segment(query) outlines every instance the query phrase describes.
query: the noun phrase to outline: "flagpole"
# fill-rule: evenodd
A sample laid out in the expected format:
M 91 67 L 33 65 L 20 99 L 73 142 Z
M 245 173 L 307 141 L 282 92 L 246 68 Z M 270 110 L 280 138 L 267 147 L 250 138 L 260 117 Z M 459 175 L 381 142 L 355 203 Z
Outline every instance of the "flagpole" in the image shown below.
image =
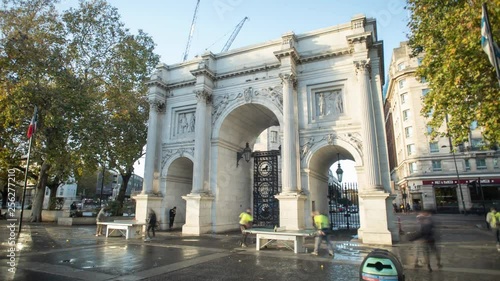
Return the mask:
M 34 137 L 32 134 L 29 139 L 29 144 L 28 148 L 27 161 L 25 170 L 24 183 L 23 195 L 22 199 L 21 208 L 20 219 L 18 232 L 17 237 L 19 237 L 22 230 L 23 214 L 25 203 L 26 192 L 27 186 L 28 173 L 30 161 L 30 157 L 32 142 Z M 35 106 L 34 114 L 34 118 L 36 119 L 37 111 L 37 107 Z
M 483 8 L 485 20 L 486 30 L 488 38 L 488 43 L 493 62 L 499 84 L 500 87 L 500 69 L 498 63 L 496 48 L 494 46 L 494 40 L 492 32 L 487 9 L 487 4 L 483 2 Z

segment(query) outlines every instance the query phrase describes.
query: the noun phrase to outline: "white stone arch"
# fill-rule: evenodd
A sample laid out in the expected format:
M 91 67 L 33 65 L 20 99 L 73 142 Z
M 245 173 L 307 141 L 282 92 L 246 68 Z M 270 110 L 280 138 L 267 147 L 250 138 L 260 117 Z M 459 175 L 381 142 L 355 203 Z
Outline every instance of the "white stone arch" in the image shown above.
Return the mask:
M 186 148 L 179 148 L 166 160 L 162 169 L 159 190 L 162 197 L 161 207 L 159 217 L 161 224 L 161 229 L 167 229 L 168 227 L 169 216 L 168 215 L 169 211 L 173 206 L 177 207 L 177 213 L 174 222 L 174 228 L 179 228 L 186 222 L 186 204 L 182 197 L 191 192 L 192 186 L 193 171 L 185 173 L 181 176 L 177 175 L 172 175 L 168 173 L 176 161 L 182 160 L 181 165 L 183 169 L 187 163 L 186 161 L 190 161 L 191 169 L 194 164 L 194 157 L 192 153 L 186 152 Z M 192 149 L 188 149 L 187 151 L 192 151 Z
M 173 162 L 179 158 L 183 158 L 181 157 L 187 158 L 193 162 L 194 164 L 194 147 L 191 147 L 187 148 L 183 148 L 171 149 L 167 150 L 163 149 L 162 153 L 161 168 L 161 179 L 162 179 L 166 178 L 168 170 L 170 166 Z M 172 151 L 169 154 L 168 151 Z
M 363 159 L 360 148 L 350 142 L 340 138 L 336 137 L 330 139 L 330 141 L 327 136 L 314 143 L 306 154 L 304 158 L 301 162 L 301 169 L 309 169 L 311 160 L 315 153 L 319 150 L 324 147 L 331 146 L 338 146 L 348 151 L 353 158 L 352 160 L 356 163 L 356 166 L 363 166 L 364 164 Z
M 249 92 L 250 94 L 245 96 L 245 94 L 236 94 L 232 101 L 228 102 L 223 111 L 217 115 L 211 117 L 217 119 L 213 121 L 212 132 L 212 139 L 218 139 L 222 124 L 229 114 L 239 107 L 248 104 L 256 104 L 261 105 L 273 112 L 281 126 L 283 123 L 283 111 L 281 99 L 282 95 L 281 90 L 276 89 L 281 87 L 281 85 L 278 86 L 264 88 L 261 90 L 254 90 L 250 88 L 245 89 L 244 93 Z
M 253 109 L 244 106 L 248 105 L 257 105 L 269 115 L 274 115 L 269 123 L 275 123 L 275 125 L 279 125 L 283 124 L 283 116 L 281 103 L 271 97 L 268 93 L 264 94 L 247 88 L 245 91 L 246 95 L 236 94 L 232 101 L 227 103 L 224 107 L 224 111 L 219 113 L 212 127 L 211 161 L 210 186 L 211 194 L 214 198 L 211 211 L 212 215 L 211 219 L 213 230 L 222 231 L 232 230 L 237 223 L 237 218 L 234 214 L 252 206 L 252 201 L 251 201 L 253 173 L 251 173 L 252 161 L 246 163 L 243 159 L 239 161 L 239 166 L 236 168 L 236 152 L 244 148 L 245 141 L 249 142 L 253 148 L 253 142 L 251 138 L 257 138 L 256 130 L 250 130 L 246 136 L 233 138 L 229 137 L 228 131 L 224 132 L 222 131 L 229 128 L 224 122 L 229 118 L 233 118 L 233 114 L 246 114 Z M 262 130 L 268 128 L 263 125 L 262 120 L 268 120 L 259 115 L 255 121 L 257 126 L 253 129 Z M 258 115 L 260 111 L 258 110 L 253 114 Z M 251 119 L 252 116 L 245 116 Z

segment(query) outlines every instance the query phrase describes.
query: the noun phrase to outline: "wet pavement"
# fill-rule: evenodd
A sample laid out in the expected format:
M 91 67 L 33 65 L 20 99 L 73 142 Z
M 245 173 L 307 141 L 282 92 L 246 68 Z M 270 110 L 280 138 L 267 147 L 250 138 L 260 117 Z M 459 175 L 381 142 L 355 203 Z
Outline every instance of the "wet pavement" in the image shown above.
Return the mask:
M 383 247 L 358 243 L 353 231 L 340 231 L 335 234 L 335 257 L 329 257 L 324 243 L 319 256 L 312 256 L 313 238 L 305 239 L 309 253 L 294 254 L 289 249 L 273 247 L 259 251 L 255 251 L 255 243 L 246 248 L 238 248 L 238 232 L 223 234 L 208 234 L 200 236 L 182 236 L 179 231 L 168 232 L 160 231 L 150 243 L 139 239 L 126 240 L 122 237 L 95 237 L 95 226 L 59 226 L 53 223 L 43 223 L 39 224 L 23 223 L 23 232 L 17 241 L 14 272 L 9 264 L 11 246 L 8 239 L 10 233 L 5 220 L 0 221 L 0 240 L 1 244 L 0 267 L 0 280 L 145 280 L 320 280 L 359 280 L 360 265 L 367 254 L 376 248 L 386 249 L 394 253 L 404 266 L 405 280 L 500 280 L 500 253 L 496 248 L 494 234 L 484 228 L 483 217 L 472 215 L 435 215 L 439 234 L 438 248 L 441 252 L 443 268 L 438 269 L 433 256 L 431 260 L 434 271 L 428 272 L 426 267 L 414 268 L 418 243 L 407 241 L 407 236 L 402 236 L 402 241 L 392 246 Z M 412 232 L 416 227 L 415 214 L 401 214 L 401 224 L 403 232 Z

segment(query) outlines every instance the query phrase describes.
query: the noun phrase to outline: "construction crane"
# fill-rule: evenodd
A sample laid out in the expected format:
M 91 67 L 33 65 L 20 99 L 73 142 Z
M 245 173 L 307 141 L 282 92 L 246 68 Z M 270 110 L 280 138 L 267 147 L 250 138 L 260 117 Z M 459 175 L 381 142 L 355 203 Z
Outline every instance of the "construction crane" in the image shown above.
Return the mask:
M 235 28 L 227 42 L 225 44 L 221 51 L 221 52 L 225 52 L 228 51 L 228 50 L 238 34 L 246 20 L 250 20 L 246 16 Z
M 192 38 L 194 33 L 196 18 L 197 18 L 197 14 L 200 1 L 201 0 L 198 0 L 196 5 L 192 21 L 187 43 L 185 51 L 183 57 L 183 61 L 186 61 L 188 56 Z

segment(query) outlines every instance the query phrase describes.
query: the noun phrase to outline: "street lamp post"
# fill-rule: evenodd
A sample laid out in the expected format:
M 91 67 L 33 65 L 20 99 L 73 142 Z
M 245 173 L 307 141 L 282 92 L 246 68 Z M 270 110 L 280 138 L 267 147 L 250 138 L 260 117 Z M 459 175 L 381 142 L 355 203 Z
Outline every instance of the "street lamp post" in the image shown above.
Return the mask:
M 450 151 L 452 154 L 455 168 L 457 179 L 457 186 L 459 190 L 462 203 L 462 204 L 464 215 L 467 215 L 467 213 L 464 200 L 463 193 L 461 186 L 459 174 L 456 158 L 453 148 L 450 143 Z M 447 146 L 443 146 L 441 147 L 445 147 Z M 451 143 L 451 140 L 450 141 Z

